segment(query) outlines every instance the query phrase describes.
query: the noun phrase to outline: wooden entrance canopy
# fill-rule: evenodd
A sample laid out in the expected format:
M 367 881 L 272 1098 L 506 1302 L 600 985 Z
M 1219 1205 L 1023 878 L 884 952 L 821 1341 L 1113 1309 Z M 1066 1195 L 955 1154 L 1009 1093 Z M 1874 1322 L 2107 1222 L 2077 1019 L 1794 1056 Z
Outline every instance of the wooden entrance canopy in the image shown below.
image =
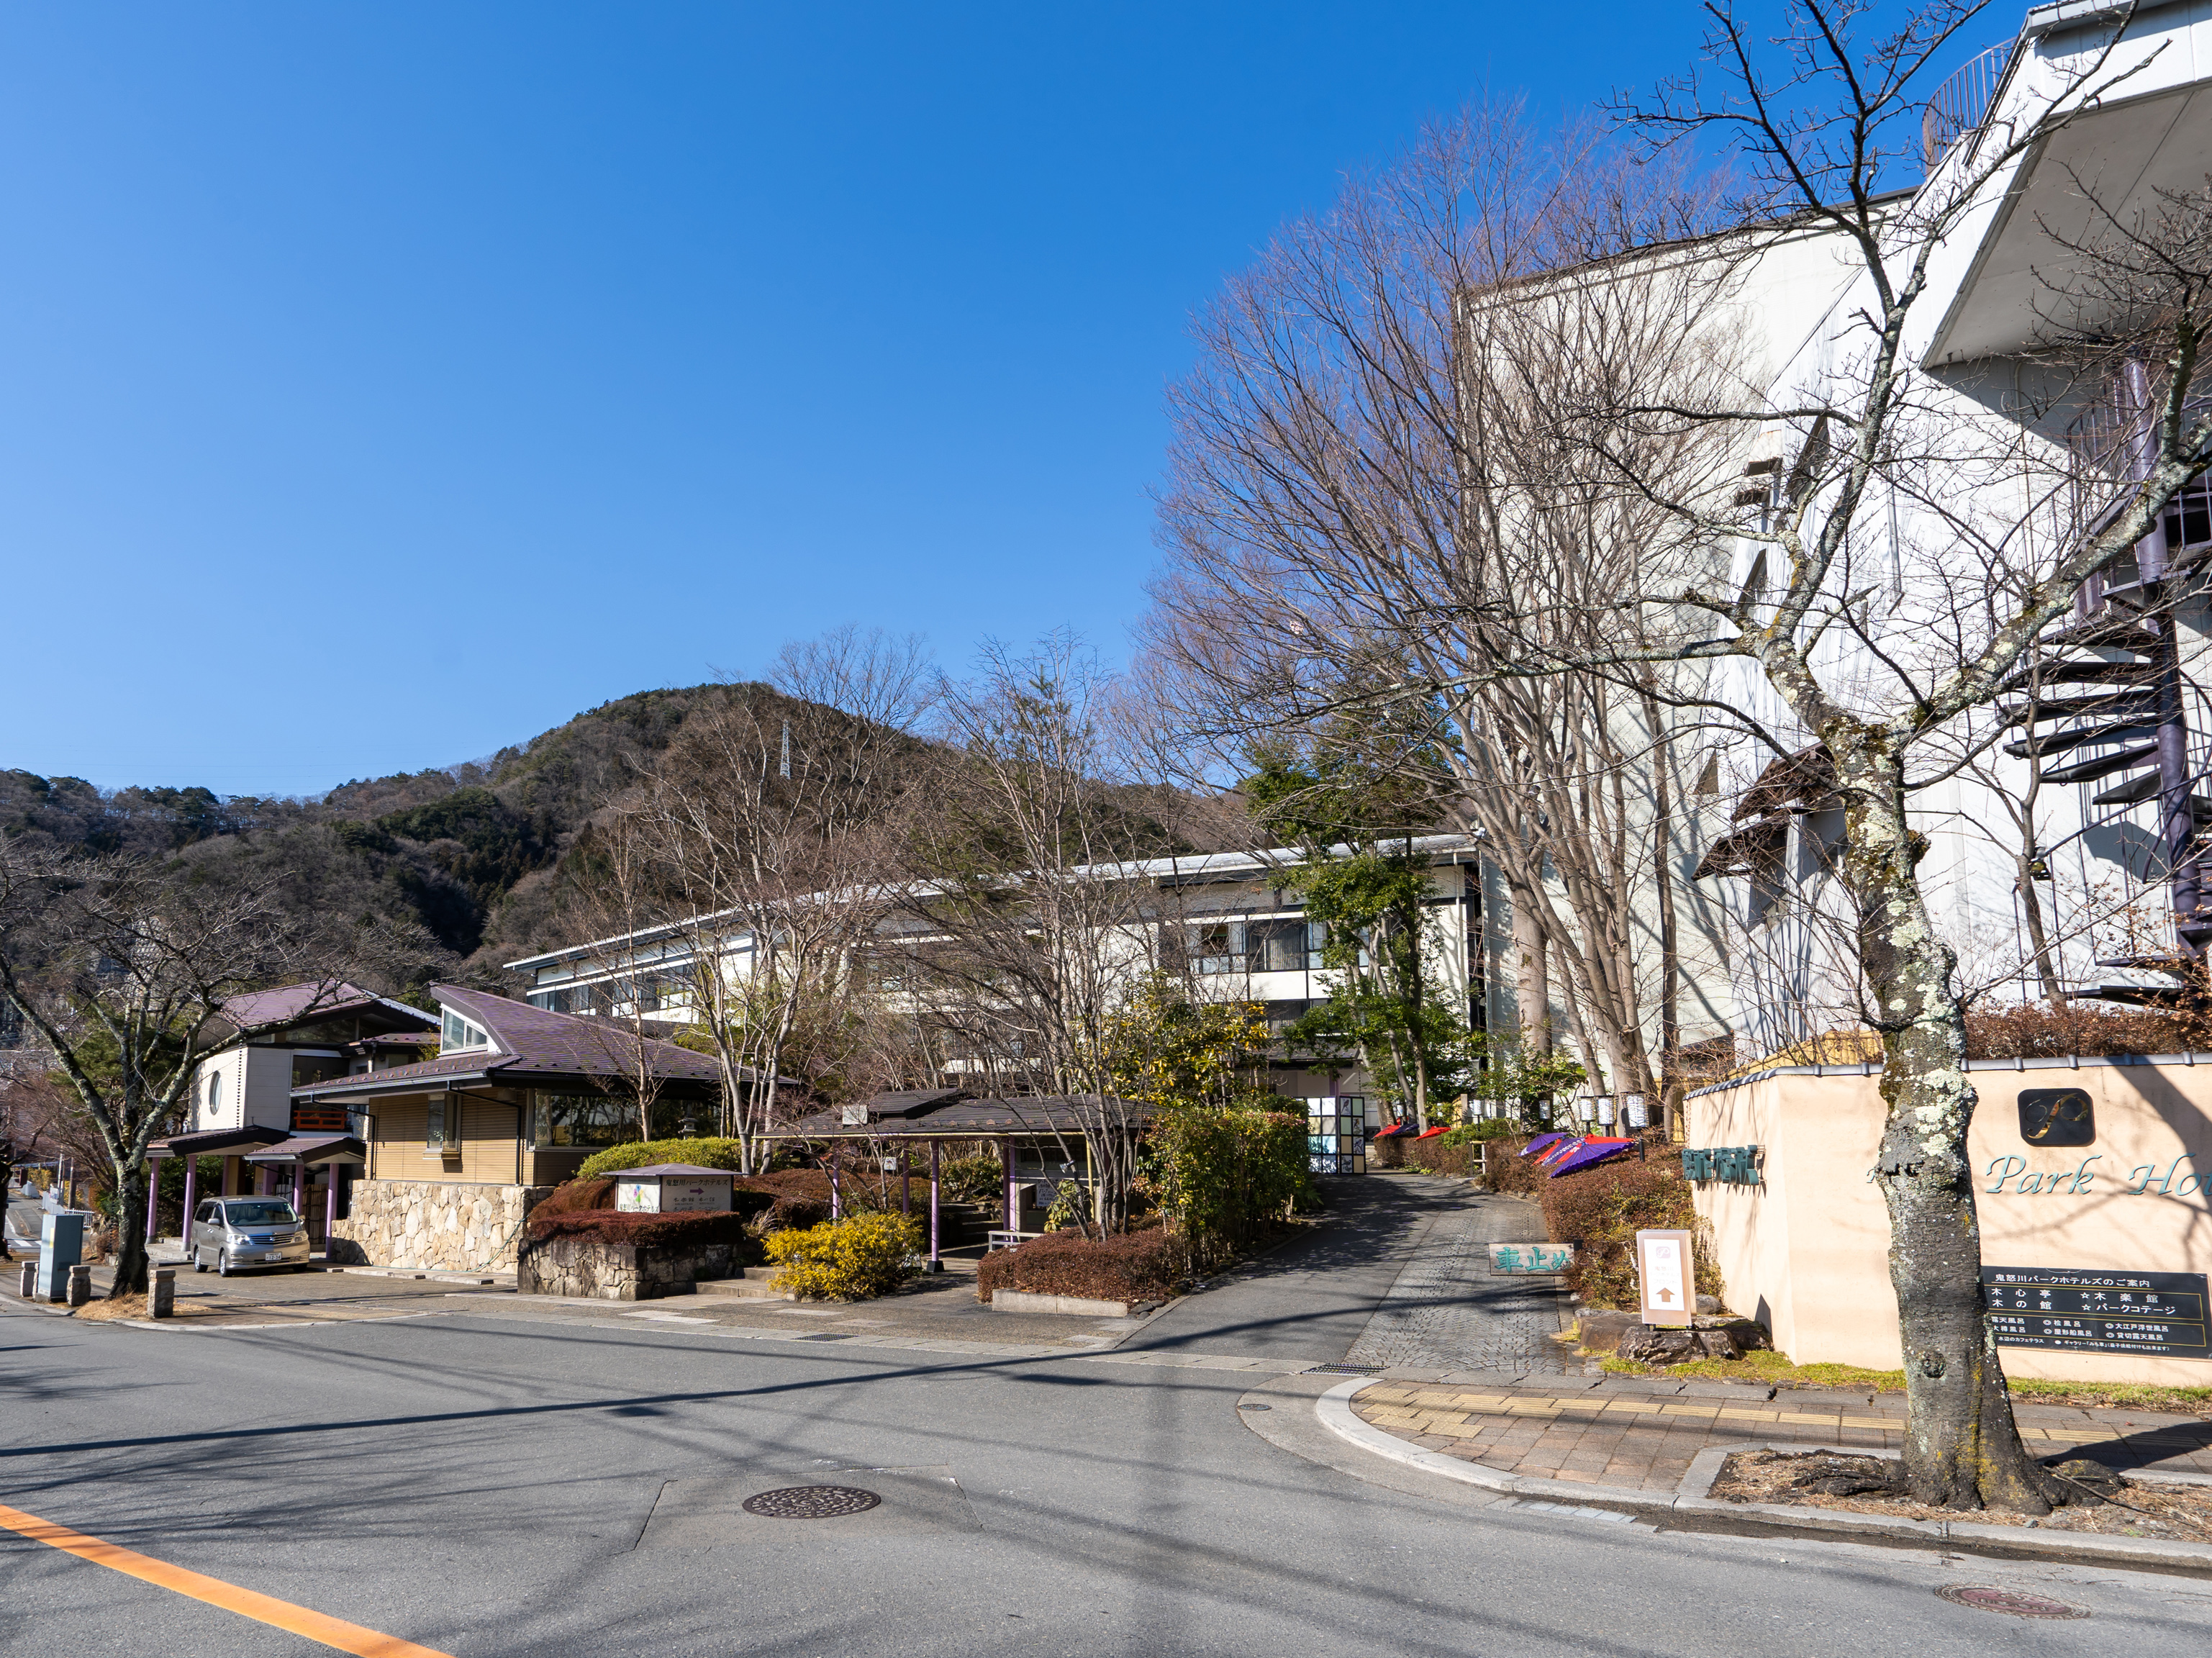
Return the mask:
M 886 1142 L 898 1145 L 902 1211 L 912 1213 L 907 1143 L 929 1145 L 929 1260 L 931 1272 L 941 1270 L 939 1213 L 940 1149 L 945 1141 L 996 1139 L 1000 1142 L 1006 1233 L 1017 1233 L 1018 1217 L 1012 1147 L 1016 1139 L 1090 1139 L 1098 1132 L 1135 1133 L 1150 1115 L 1149 1107 L 1115 1097 L 1097 1096 L 975 1096 L 959 1089 L 896 1091 L 811 1115 L 765 1138 L 779 1139 Z M 834 1157 L 830 1169 L 833 1216 L 840 1205 Z

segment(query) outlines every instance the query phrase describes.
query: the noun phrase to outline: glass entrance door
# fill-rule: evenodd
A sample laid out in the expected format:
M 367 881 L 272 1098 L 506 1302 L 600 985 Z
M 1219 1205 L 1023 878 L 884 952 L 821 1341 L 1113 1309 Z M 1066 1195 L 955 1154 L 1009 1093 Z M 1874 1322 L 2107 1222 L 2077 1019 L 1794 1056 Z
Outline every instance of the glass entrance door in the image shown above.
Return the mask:
M 1366 1172 L 1366 1097 L 1348 1095 L 1345 1096 L 1308 1098 L 1304 1102 L 1308 1112 L 1310 1169 L 1314 1174 L 1362 1174 Z

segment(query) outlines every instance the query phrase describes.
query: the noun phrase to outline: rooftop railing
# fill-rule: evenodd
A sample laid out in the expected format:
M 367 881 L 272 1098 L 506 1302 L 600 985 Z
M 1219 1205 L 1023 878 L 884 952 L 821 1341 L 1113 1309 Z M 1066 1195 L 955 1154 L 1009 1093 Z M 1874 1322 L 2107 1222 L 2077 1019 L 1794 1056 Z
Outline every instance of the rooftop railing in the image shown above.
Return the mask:
M 1939 87 L 1926 106 L 1923 120 L 1923 161 L 1931 171 L 1956 140 L 1979 129 L 1990 113 L 1990 106 L 2016 42 L 2008 41 L 1987 50 L 1971 59 Z

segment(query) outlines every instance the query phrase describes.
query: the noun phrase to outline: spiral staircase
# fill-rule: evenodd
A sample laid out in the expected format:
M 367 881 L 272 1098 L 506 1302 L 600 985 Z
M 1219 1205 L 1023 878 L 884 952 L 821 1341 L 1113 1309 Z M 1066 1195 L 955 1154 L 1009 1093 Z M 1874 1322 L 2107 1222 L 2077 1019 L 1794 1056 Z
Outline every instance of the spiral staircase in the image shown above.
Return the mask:
M 2170 895 L 2157 927 L 2130 925 L 2134 950 L 2096 958 L 2098 968 L 2125 971 L 2125 979 L 2076 986 L 2075 996 L 2148 1004 L 2166 1003 L 2202 992 L 2202 967 L 2212 942 L 2212 703 L 2184 671 L 2182 617 L 2203 604 L 2204 574 L 2212 568 L 2212 481 L 2200 477 L 2167 509 L 2157 531 L 2077 594 L 2075 621 L 2039 641 L 2036 653 L 2001 686 L 2000 718 L 2026 733 L 2002 750 L 2034 764 L 2040 784 L 2081 787 L 2083 829 L 2069 841 L 2090 845 L 2124 871 L 2130 901 L 2162 884 Z M 2110 422 L 2087 434 L 2110 452 Z

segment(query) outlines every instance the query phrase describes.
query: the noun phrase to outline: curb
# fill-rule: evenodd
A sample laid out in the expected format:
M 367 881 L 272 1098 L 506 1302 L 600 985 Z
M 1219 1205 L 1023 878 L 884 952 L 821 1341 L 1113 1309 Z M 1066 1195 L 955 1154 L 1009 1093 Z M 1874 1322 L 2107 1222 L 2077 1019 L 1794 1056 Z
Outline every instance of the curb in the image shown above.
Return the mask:
M 1710 1447 L 1698 1455 L 1674 1494 L 1666 1494 L 1516 1475 L 1421 1448 L 1360 1420 L 1351 1408 L 1353 1396 L 1382 1378 L 1356 1376 L 1328 1389 L 1314 1402 L 1318 1420 L 1341 1438 L 1383 1457 L 1494 1492 L 1629 1513 L 1677 1531 L 1863 1542 L 1948 1552 L 1966 1548 L 1977 1555 L 2022 1560 L 2064 1561 L 2198 1577 L 2212 1577 L 2212 1545 L 2040 1530 L 1948 1521 L 1918 1521 L 1794 1506 L 1717 1501 L 1707 1496 L 1728 1455 L 1744 1450 L 1817 1451 L 1861 1456 L 1874 1454 L 1864 1448 L 1749 1441 Z M 2200 1486 L 2212 1482 L 2201 1475 L 2169 1475 L 2130 1469 L 2128 1477 L 2149 1482 Z

